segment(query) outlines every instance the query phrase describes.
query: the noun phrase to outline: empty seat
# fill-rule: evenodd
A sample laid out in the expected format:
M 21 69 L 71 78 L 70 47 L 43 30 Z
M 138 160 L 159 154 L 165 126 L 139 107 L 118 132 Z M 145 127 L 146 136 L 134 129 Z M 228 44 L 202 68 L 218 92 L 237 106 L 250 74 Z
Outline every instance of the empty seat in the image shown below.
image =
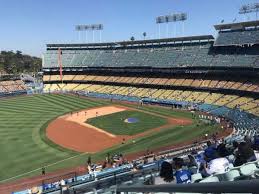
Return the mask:
M 220 179 L 223 181 L 234 181 L 235 179 L 236 178 L 240 176 L 240 174 L 238 170 L 231 170 L 225 173 L 220 175 Z
M 219 182 L 219 178 L 215 176 L 212 176 L 208 177 L 200 181 L 200 183 L 211 182 Z
M 196 182 L 202 179 L 202 175 L 200 173 L 196 173 L 196 174 L 191 175 L 191 179 L 192 183 Z
M 248 176 L 252 175 L 255 171 L 259 170 L 256 166 L 255 164 L 251 163 L 250 164 L 246 164 L 240 167 L 240 171 L 241 175 Z
M 191 167 L 190 166 L 189 171 L 193 174 L 194 174 L 198 173 L 198 168 L 195 166 Z

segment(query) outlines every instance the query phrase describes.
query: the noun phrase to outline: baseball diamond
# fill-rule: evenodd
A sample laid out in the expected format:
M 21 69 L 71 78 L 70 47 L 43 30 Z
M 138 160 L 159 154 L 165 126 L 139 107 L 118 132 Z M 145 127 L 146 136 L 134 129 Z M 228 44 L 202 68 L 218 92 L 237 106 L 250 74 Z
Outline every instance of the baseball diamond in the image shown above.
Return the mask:
M 190 112 L 174 111 L 170 109 L 160 107 L 144 106 L 140 107 L 134 104 L 112 103 L 107 101 L 79 98 L 73 95 L 47 94 L 43 95 L 25 96 L 3 99 L 0 103 L 1 108 L 0 122 L 1 144 L 5 145 L 8 140 L 8 150 L 0 148 L 0 153 L 8 157 L 1 158 L 0 169 L 5 169 L 5 173 L 0 173 L 0 178 L 5 179 L 9 177 L 36 169 L 40 166 L 48 166 L 48 165 L 72 156 L 78 156 L 77 158 L 49 167 L 48 170 L 56 170 L 64 168 L 69 168 L 84 164 L 85 160 L 90 153 L 96 153 L 91 157 L 97 161 L 104 157 L 107 152 L 131 154 L 150 149 L 174 145 L 188 141 L 198 139 L 207 133 L 211 134 L 221 129 L 218 125 L 213 126 L 202 124 L 197 125 L 197 120 L 193 119 Z M 132 116 L 139 118 L 140 122 L 134 126 L 128 123 L 128 128 L 122 128 L 127 124 L 123 122 L 124 119 Z M 100 131 L 99 119 L 104 121 L 108 119 L 112 125 L 111 127 L 108 122 L 104 122 L 103 126 Z M 39 170 L 29 175 L 38 174 Z M 12 118 L 16 118 L 13 122 L 9 122 Z M 115 130 L 110 130 L 113 125 Z M 98 111 L 98 115 L 96 118 L 96 111 Z M 123 111 L 115 113 L 113 111 Z M 88 120 L 88 116 L 93 118 Z M 136 143 L 132 143 L 133 138 Z M 41 156 L 41 160 L 36 159 Z M 122 144 L 124 138 L 126 141 Z M 80 153 L 86 153 L 81 156 Z M 119 121 L 119 123 L 113 123 Z
M 201 193 L 234 193 L 239 191 L 236 186 L 248 184 L 246 188 L 238 187 L 242 193 L 256 193 L 259 189 L 259 22 L 258 17 L 259 3 L 231 1 L 216 0 L 204 1 L 198 0 L 178 1 L 174 0 L 108 1 L 50 1 L 46 0 L 30 1 L 13 0 L 1 2 L 0 11 L 1 19 L 0 87 L 0 194 L 46 194 L 71 193 L 75 194 L 148 193 L 162 192 L 173 193 L 181 192 L 186 193 L 194 192 Z M 249 188 L 249 180 L 254 186 Z M 179 187 L 173 184 L 184 184 Z

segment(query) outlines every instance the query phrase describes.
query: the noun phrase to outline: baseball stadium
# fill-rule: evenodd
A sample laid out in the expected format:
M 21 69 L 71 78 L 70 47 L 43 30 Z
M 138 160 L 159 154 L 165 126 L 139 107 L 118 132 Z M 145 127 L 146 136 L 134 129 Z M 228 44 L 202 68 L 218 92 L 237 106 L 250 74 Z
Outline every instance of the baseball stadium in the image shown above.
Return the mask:
M 26 194 L 31 193 L 76 193 L 176 193 L 258 193 L 259 165 L 259 19 L 239 22 L 222 23 L 207 27 L 218 31 L 216 36 L 210 34 L 150 39 L 121 41 L 84 43 L 56 43 L 46 44 L 42 58 L 42 66 L 37 78 L 26 73 L 18 75 L 0 75 L 0 151 L 1 155 L 0 170 L 0 193 Z M 155 19 L 158 24 L 163 23 L 163 19 L 170 16 L 161 16 Z M 176 15 L 172 18 L 180 16 L 180 21 L 187 19 L 185 14 Z M 211 168 L 218 161 L 216 170 Z M 98 31 L 104 27 L 96 25 Z M 79 31 L 83 26 L 76 26 Z M 178 185 L 182 183 L 190 184 Z

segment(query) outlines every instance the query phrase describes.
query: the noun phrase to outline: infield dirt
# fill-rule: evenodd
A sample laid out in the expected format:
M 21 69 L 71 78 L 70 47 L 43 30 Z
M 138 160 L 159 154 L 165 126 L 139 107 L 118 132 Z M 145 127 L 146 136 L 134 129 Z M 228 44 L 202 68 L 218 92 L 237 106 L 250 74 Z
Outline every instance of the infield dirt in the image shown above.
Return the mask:
M 121 106 L 104 106 L 106 107 L 93 108 L 67 114 L 60 117 L 56 119 L 50 123 L 46 130 L 46 134 L 49 139 L 55 143 L 63 147 L 79 152 L 84 152 L 93 153 L 101 151 L 105 149 L 124 142 L 135 138 L 144 136 L 154 131 L 158 131 L 164 128 L 172 126 L 181 125 L 188 125 L 192 123 L 192 120 L 184 118 L 182 119 L 178 119 L 169 117 L 165 117 L 167 120 L 167 124 L 132 136 L 126 135 L 115 135 L 108 132 L 104 130 L 91 125 L 86 123 L 85 122 L 89 119 L 115 113 L 120 112 L 127 110 L 132 110 L 132 108 L 125 107 Z M 154 114 L 153 112 L 148 114 Z

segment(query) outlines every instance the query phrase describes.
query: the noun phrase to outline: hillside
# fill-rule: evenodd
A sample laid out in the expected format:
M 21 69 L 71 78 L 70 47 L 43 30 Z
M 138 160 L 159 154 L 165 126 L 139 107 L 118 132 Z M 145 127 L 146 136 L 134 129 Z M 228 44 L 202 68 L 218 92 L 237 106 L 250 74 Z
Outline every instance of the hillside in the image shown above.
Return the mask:
M 1 51 L 0 56 L 0 73 L 4 73 L 13 74 L 29 72 L 38 72 L 41 68 L 41 59 L 36 57 L 34 57 L 27 55 L 21 53 L 23 52 L 19 51 L 14 52 L 12 51 Z

